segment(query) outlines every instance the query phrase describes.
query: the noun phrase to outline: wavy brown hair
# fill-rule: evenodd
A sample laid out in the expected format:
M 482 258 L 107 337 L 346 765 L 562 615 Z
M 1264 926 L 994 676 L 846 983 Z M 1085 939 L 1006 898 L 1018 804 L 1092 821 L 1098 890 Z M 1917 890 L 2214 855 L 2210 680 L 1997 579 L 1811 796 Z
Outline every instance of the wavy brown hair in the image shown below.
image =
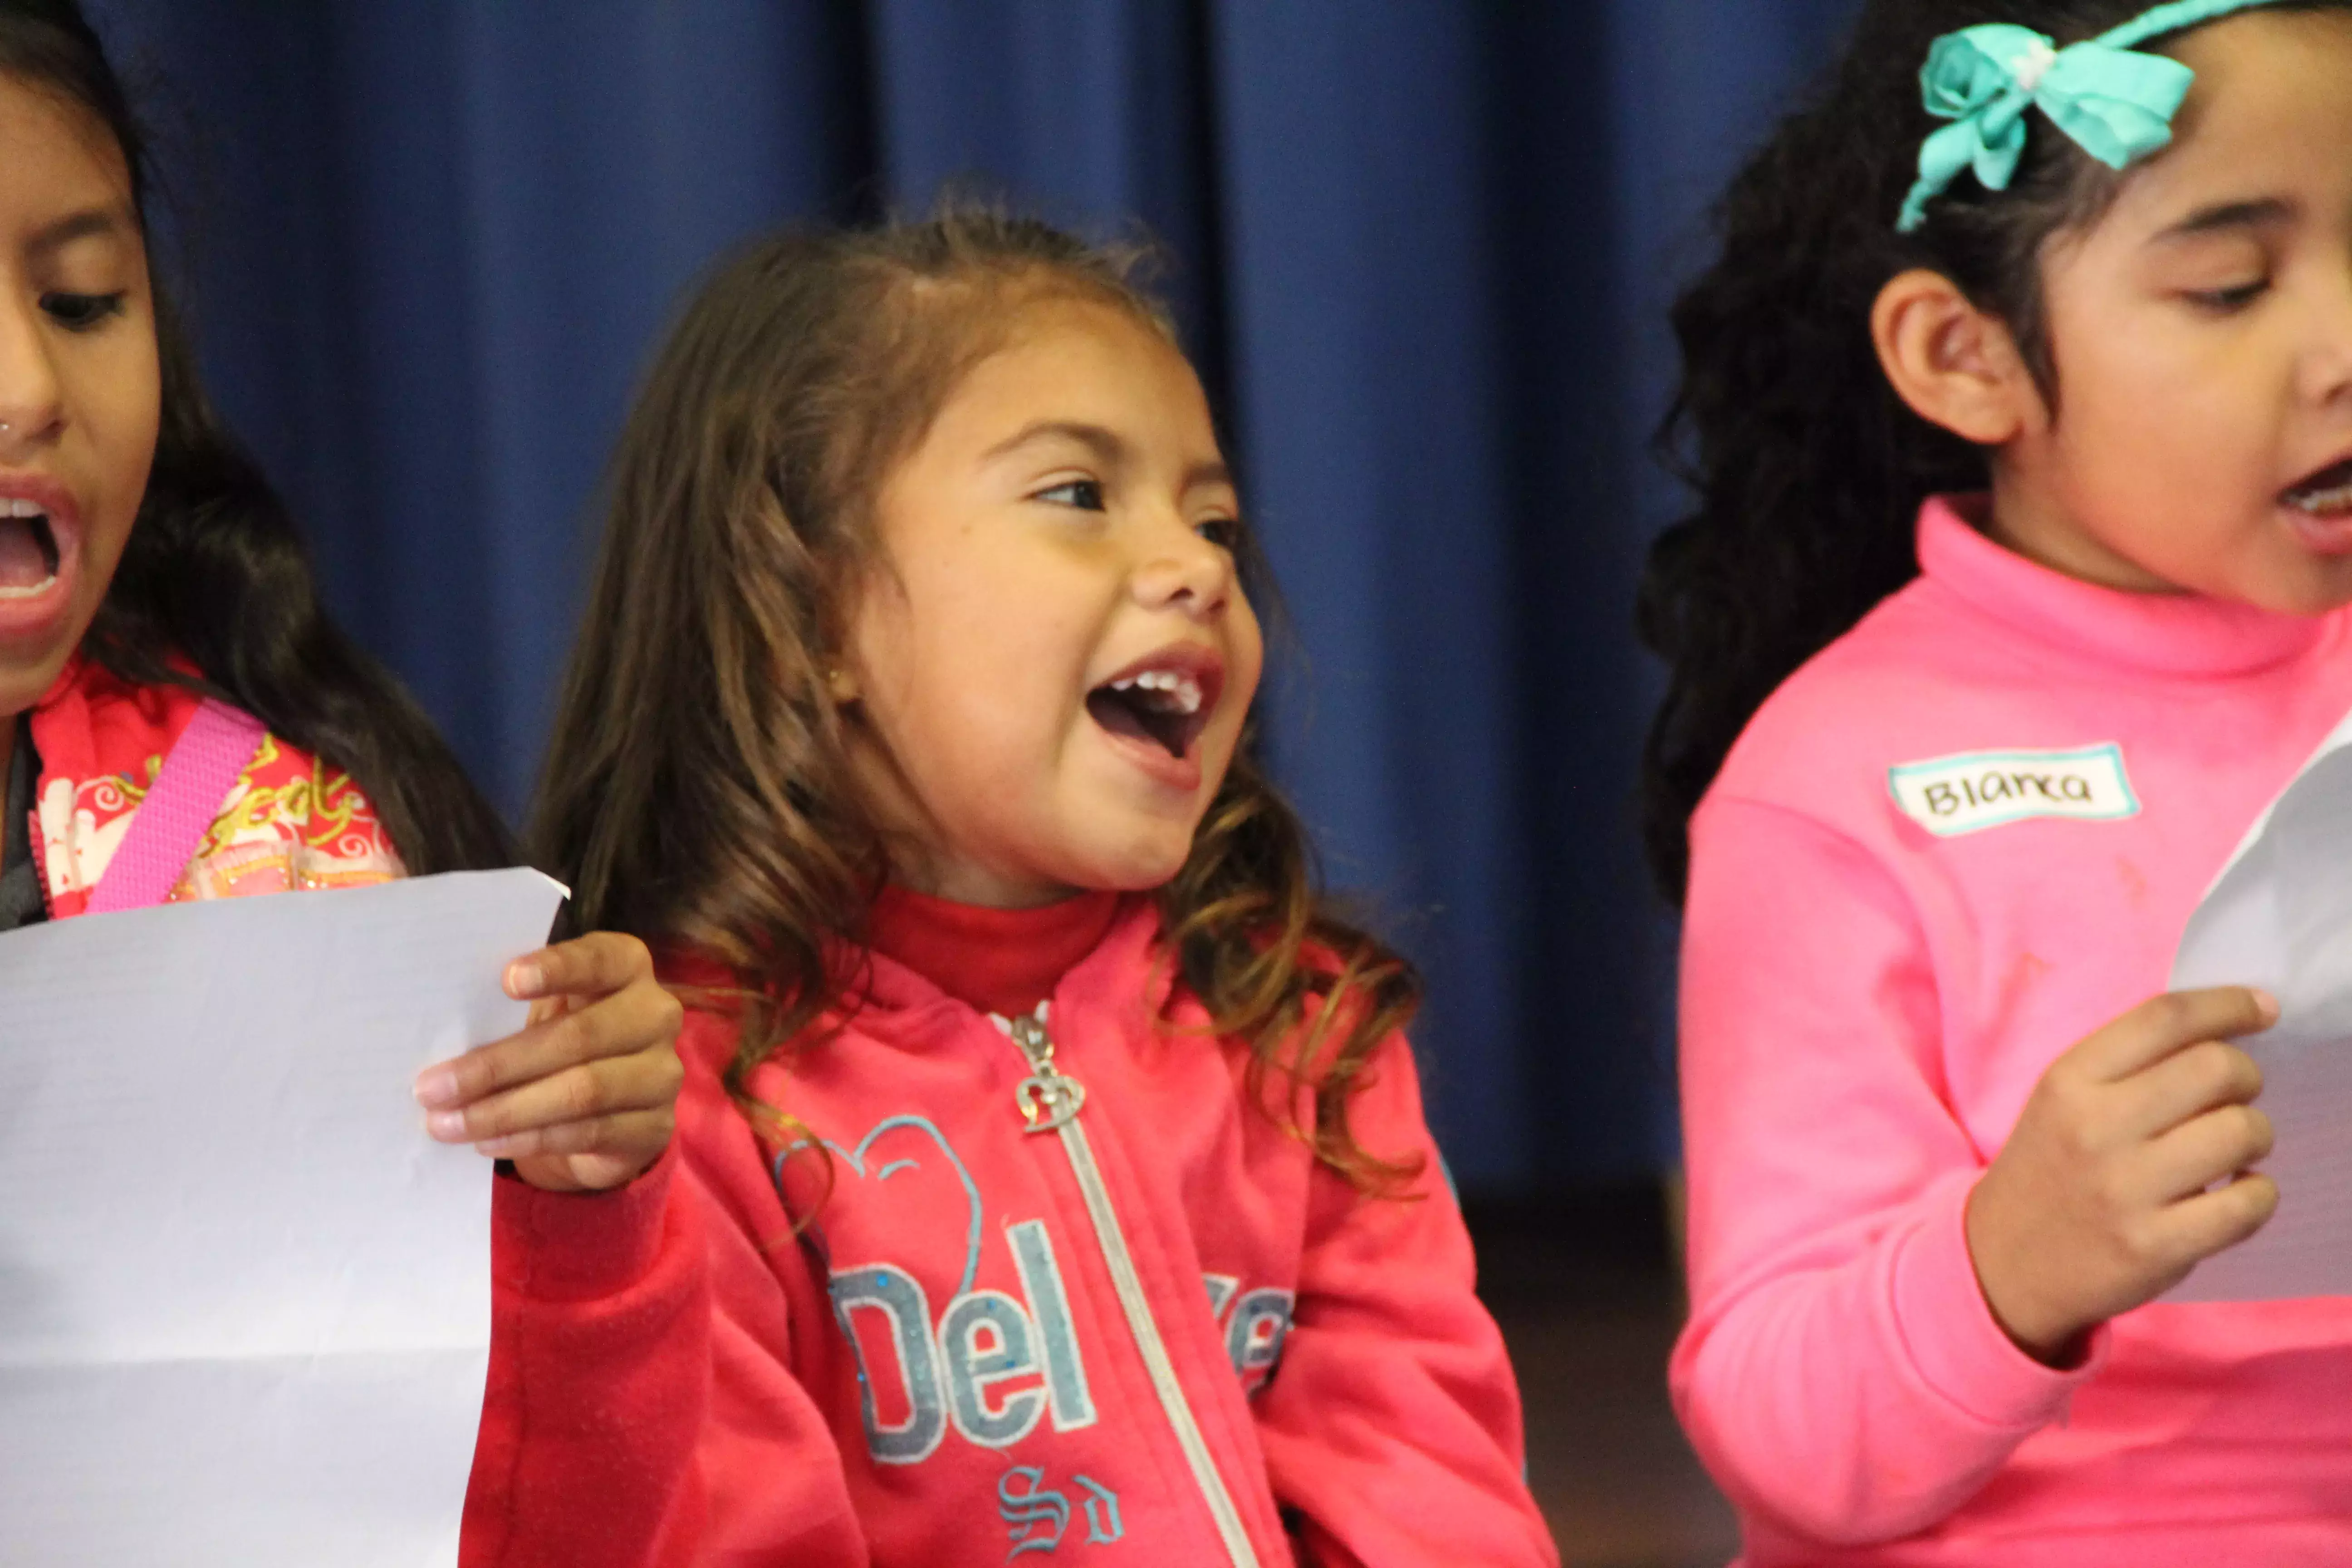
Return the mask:
M 838 645 L 847 591 L 877 559 L 875 500 L 969 370 L 1013 337 L 1029 305 L 1080 298 L 1125 311 L 1174 342 L 1168 312 L 1137 280 L 1143 248 L 1092 247 L 1037 221 L 954 208 L 926 222 L 783 235 L 754 244 L 719 268 L 692 300 L 648 375 L 613 458 L 605 529 L 582 636 L 570 664 L 534 821 L 537 858 L 573 888 L 572 921 L 719 959 L 740 984 L 700 1003 L 739 1010 L 742 1029 L 726 1083 L 762 1133 L 789 1147 L 798 1124 L 747 1094 L 747 1074 L 780 1051 L 813 1048 L 861 987 L 853 964 L 889 864 L 882 835 L 852 785 L 844 717 L 827 690 L 825 650 Z M 1217 1034 L 1249 1052 L 1252 1097 L 1273 1115 L 1275 1089 L 1312 1090 L 1312 1126 L 1295 1126 L 1320 1161 L 1368 1190 L 1391 1188 L 1419 1170 L 1365 1152 L 1347 1115 L 1378 1045 L 1416 1012 L 1422 983 L 1403 958 L 1334 913 L 1320 895 L 1304 828 L 1257 764 L 1255 719 L 1177 876 L 1158 892 L 1164 946 Z M 1245 539 L 1237 551 L 1245 589 L 1264 598 L 1264 559 Z

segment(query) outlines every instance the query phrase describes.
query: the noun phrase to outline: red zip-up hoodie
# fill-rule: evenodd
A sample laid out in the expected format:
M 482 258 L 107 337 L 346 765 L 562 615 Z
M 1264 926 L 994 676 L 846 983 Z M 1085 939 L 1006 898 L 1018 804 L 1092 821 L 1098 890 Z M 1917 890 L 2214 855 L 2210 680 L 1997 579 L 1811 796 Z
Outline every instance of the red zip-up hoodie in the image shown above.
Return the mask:
M 493 1329 L 485 1406 L 464 1509 L 461 1568 L 629 1568 L 682 1561 L 678 1520 L 696 1517 L 701 1501 L 688 1461 L 699 1419 L 710 1322 L 698 1215 L 668 1154 L 625 1188 L 603 1195 L 548 1194 L 510 1176 L 496 1180 L 492 1205 Z M 82 914 L 167 756 L 196 714 L 200 699 L 177 686 L 133 686 L 78 656 L 28 715 L 41 765 L 31 826 L 47 913 L 58 920 Z M 378 883 L 404 873 L 363 794 L 344 775 L 273 737 L 263 737 L 169 898 L 173 901 Z
M 1498 1331 L 1474 1295 L 1471 1247 L 1424 1123 L 1409 1047 L 1390 1039 L 1351 1106 L 1351 1128 L 1373 1155 L 1423 1163 L 1402 1196 L 1368 1196 L 1318 1162 L 1299 1135 L 1251 1103 L 1245 1050 L 1208 1035 L 1202 1008 L 1172 983 L 1150 900 L 1131 897 L 1108 912 L 1099 941 L 1054 984 L 1041 1020 L 993 1017 L 887 953 L 873 952 L 857 1005 L 749 1076 L 750 1094 L 805 1127 L 824 1158 L 764 1144 L 720 1084 L 738 1026 L 721 1012 L 689 1015 L 678 1140 L 689 1176 L 708 1198 L 714 1303 L 712 1407 L 700 1443 L 698 1561 L 942 1567 L 1049 1560 L 1157 1564 L 1551 1564 L 1558 1558 L 1523 1481 L 1518 1399 Z M 677 977 L 709 984 L 712 973 L 688 963 Z M 1311 1115 L 1303 1094 L 1278 1109 Z

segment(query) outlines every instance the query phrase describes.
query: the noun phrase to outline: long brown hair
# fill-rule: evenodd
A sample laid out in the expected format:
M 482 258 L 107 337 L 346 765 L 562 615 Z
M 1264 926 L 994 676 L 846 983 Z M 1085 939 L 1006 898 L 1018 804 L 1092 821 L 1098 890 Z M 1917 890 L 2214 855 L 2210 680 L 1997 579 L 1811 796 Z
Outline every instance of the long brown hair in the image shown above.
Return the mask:
M 1026 304 L 1071 296 L 1116 307 L 1174 340 L 1166 310 L 1135 281 L 1140 250 L 1092 247 L 1036 221 L 955 208 L 927 222 L 784 235 L 751 245 L 709 279 L 677 323 L 628 418 L 610 473 L 607 521 L 582 637 L 572 658 L 544 773 L 533 836 L 540 861 L 572 886 L 574 921 L 718 958 L 741 981 L 742 1031 L 727 1084 L 762 1130 L 787 1138 L 797 1124 L 747 1096 L 746 1075 L 789 1043 L 803 1048 L 857 984 L 845 971 L 888 868 L 882 838 L 852 787 L 842 716 L 826 687 L 824 649 L 837 645 L 844 591 L 874 559 L 873 505 L 888 472 L 916 447 L 964 374 L 1007 341 Z M 1248 1048 L 1253 1097 L 1271 1112 L 1273 1086 L 1310 1088 L 1314 1125 L 1296 1128 L 1323 1162 L 1368 1189 L 1399 1184 L 1419 1169 L 1371 1156 L 1354 1141 L 1346 1114 L 1377 1046 L 1416 1011 L 1422 984 L 1406 961 L 1330 910 L 1319 895 L 1304 829 L 1256 763 L 1255 720 L 1179 873 L 1158 894 L 1164 942 L 1217 1034 Z M 1265 584 L 1262 557 L 1243 544 L 1244 584 Z

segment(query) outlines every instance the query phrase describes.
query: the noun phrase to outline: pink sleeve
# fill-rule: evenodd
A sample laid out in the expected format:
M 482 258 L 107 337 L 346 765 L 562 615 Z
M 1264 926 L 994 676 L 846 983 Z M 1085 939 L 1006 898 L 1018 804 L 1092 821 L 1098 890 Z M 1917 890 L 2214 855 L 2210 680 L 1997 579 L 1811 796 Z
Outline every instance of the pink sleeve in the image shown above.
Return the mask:
M 1327 1167 L 1315 1170 L 1297 1300 L 1276 1374 L 1254 1403 L 1274 1494 L 1293 1521 L 1305 1562 L 1325 1568 L 1356 1564 L 1557 1564 L 1558 1556 L 1525 1483 L 1519 1397 L 1498 1330 L 1475 1295 L 1471 1245 L 1425 1127 L 1410 1049 L 1400 1036 L 1383 1048 L 1375 1081 L 1351 1103 L 1350 1123 L 1361 1146 L 1381 1158 L 1417 1153 L 1425 1164 L 1405 1197 L 1365 1196 Z
M 2095 1369 L 2052 1372 L 2015 1349 L 1985 1306 L 1963 1236 L 1963 1208 L 1982 1163 L 1944 1095 L 1936 982 L 1916 916 L 1887 871 L 1859 845 L 1803 816 L 1761 804 L 1719 799 L 1693 822 L 1693 867 L 1683 935 L 1681 1076 L 1690 1187 L 1692 1316 L 1669 1373 L 1680 1417 L 1712 1473 L 1738 1504 L 1803 1537 L 1835 1545 L 1885 1542 L 1933 1526 L 1976 1492 L 2025 1437 L 2062 1414 L 2069 1393 Z
M 691 1014 L 678 1045 L 687 1069 L 673 1147 L 648 1174 L 614 1194 L 547 1194 L 509 1177 L 499 1180 L 494 1211 L 495 1314 L 490 1379 L 461 1540 L 460 1568 L 689 1568 L 698 1564 L 791 1563 L 795 1568 L 866 1568 L 868 1558 L 825 1418 L 790 1370 L 791 1316 L 781 1273 L 800 1265 L 795 1248 L 762 1247 L 775 1205 L 750 1131 L 693 1048 L 703 1016 Z
M 465 1568 L 616 1568 L 683 1563 L 700 1496 L 690 1458 L 703 1407 L 701 1386 L 708 1343 L 708 1292 L 699 1231 L 670 1152 L 629 1186 L 607 1194 L 547 1194 L 509 1175 L 495 1181 L 492 1213 L 493 1311 L 489 1374 L 465 1511 L 459 1560 Z

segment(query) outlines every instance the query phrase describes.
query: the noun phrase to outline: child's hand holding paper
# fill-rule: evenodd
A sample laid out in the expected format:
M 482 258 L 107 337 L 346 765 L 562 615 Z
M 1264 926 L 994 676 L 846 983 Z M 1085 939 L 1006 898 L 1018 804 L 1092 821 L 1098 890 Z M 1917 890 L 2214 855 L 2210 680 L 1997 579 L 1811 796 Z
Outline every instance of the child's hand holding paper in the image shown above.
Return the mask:
M 667 1145 L 675 1124 L 674 1105 L 682 1073 L 674 1045 L 681 1016 L 680 1005 L 655 979 L 648 950 L 633 936 L 602 931 L 541 950 L 508 966 L 503 984 L 508 995 L 532 1003 L 529 1026 L 519 1033 L 427 1068 L 416 1077 L 416 1093 L 433 1136 L 446 1142 L 474 1142 L 485 1155 L 511 1159 L 520 1176 L 548 1191 L 606 1190 L 627 1183 L 653 1164 Z

